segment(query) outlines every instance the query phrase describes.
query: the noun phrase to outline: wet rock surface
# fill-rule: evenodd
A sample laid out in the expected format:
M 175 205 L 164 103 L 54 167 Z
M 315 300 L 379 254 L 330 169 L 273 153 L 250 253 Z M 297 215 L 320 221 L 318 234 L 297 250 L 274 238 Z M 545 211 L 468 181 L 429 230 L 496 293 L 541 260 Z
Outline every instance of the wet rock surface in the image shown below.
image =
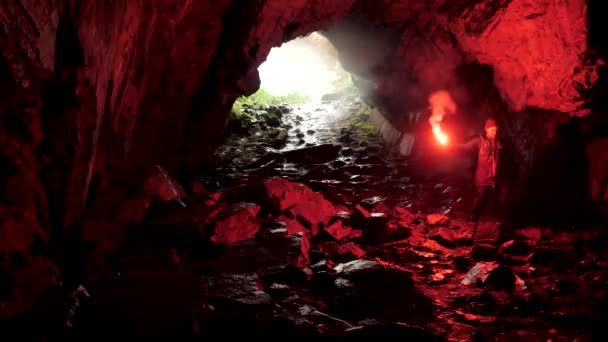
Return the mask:
M 84 262 L 64 271 L 78 275 L 70 286 L 55 280 L 57 270 L 51 261 L 41 258 L 1 276 L 2 316 L 10 319 L 1 328 L 23 334 L 24 327 L 34 323 L 38 330 L 27 336 L 52 335 L 86 338 L 124 336 L 221 339 L 230 336 L 238 339 L 272 337 L 398 337 L 416 341 L 592 340 L 604 337 L 602 325 L 606 320 L 607 288 L 606 256 L 602 249 L 608 238 L 604 232 L 563 231 L 534 227 L 518 228 L 488 219 L 480 222 L 476 241 L 471 241 L 473 225 L 463 219 L 472 196 L 459 181 L 434 175 L 421 175 L 405 160 L 391 153 L 378 136 L 363 134 L 352 127 L 352 116 L 335 117 L 330 131 L 326 116 L 313 116 L 332 104 L 321 104 L 319 112 L 293 108 L 281 115 L 283 122 L 298 119 L 301 131 L 314 130 L 315 134 L 304 136 L 314 146 L 301 148 L 294 128 L 285 128 L 288 138 L 284 147 L 273 148 L 271 131 L 259 135 L 240 132 L 216 153 L 224 162 L 216 175 L 205 176 L 187 192 L 172 179 L 155 178 L 150 197 L 130 198 L 115 206 L 114 215 L 85 222 L 82 239 L 92 247 L 81 254 Z M 35 303 L 22 303 L 30 297 L 16 289 L 28 289 L 41 298 Z M 35 274 L 46 274 L 43 279 L 31 277 Z M 125 210 L 134 215 L 120 215 Z

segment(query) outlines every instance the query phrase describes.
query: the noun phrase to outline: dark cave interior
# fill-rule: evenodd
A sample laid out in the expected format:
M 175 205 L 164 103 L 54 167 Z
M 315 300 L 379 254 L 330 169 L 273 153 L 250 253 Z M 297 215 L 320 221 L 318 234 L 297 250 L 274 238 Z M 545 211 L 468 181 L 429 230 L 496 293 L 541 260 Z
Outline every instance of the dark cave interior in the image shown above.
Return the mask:
M 0 336 L 1 340 L 96 339 L 115 337 L 198 339 L 289 337 L 402 337 L 423 341 L 586 341 L 605 340 L 608 299 L 608 76 L 607 1 L 595 0 L 539 1 L 526 0 L 422 1 L 164 0 L 160 1 L 10 0 L 0 2 L 0 209 Z M 351 76 L 356 94 L 326 94 L 320 103 L 247 106 L 234 114 L 234 102 L 261 89 L 259 68 L 274 47 L 314 32 L 329 40 L 341 65 Z M 488 116 L 496 120 L 501 148 L 497 171 L 499 195 L 478 224 L 467 218 L 476 196 L 473 181 L 478 156 L 453 148 L 481 135 Z M 432 119 L 436 107 L 430 98 L 440 90 L 448 93 L 457 108 L 441 110 L 440 128 L 451 140 L 442 147 Z M 371 121 L 375 134 L 366 134 Z

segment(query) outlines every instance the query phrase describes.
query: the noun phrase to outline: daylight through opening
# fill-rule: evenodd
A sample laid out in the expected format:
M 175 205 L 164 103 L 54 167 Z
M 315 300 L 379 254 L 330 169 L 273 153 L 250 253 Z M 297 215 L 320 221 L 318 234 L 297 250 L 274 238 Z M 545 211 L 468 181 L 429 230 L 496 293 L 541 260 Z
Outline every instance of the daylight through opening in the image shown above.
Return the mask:
M 324 95 L 339 92 L 352 85 L 350 74 L 343 69 L 339 61 L 337 51 L 330 41 L 319 33 L 315 32 L 305 37 L 300 37 L 285 43 L 278 47 L 272 48 L 266 60 L 258 69 L 261 82 L 260 90 L 274 97 L 287 97 L 287 102 L 316 102 L 321 100 Z

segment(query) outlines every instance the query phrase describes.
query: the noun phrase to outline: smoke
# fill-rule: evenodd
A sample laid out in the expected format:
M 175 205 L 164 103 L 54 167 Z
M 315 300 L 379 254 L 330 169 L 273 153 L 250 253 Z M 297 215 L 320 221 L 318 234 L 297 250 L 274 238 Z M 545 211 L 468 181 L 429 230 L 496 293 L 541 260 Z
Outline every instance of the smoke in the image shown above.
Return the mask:
M 432 126 L 441 123 L 441 122 L 446 114 L 451 114 L 455 113 L 457 108 L 456 104 L 448 92 L 444 90 L 440 90 L 431 94 L 428 99 L 431 110 L 431 115 L 429 121 Z
M 429 121 L 433 132 L 439 143 L 444 145 L 448 143 L 449 138 L 443 131 L 441 128 L 441 123 L 445 115 L 455 113 L 457 106 L 448 92 L 444 90 L 440 90 L 431 94 L 428 99 L 431 109 L 431 114 Z

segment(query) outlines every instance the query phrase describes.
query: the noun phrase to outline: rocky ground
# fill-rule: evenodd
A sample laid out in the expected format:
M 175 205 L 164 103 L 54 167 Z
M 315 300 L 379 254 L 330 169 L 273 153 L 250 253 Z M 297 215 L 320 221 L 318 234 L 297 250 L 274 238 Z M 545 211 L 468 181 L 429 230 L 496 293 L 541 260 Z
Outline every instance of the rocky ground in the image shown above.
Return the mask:
M 471 244 L 472 226 L 462 219 L 470 203 L 468 184 L 424 173 L 394 152 L 368 127 L 364 104 L 354 99 L 312 105 L 245 108 L 252 117 L 231 122 L 233 134 L 217 152 L 219 169 L 215 175 L 206 176 L 186 191 L 159 167 L 159 178 L 148 186 L 157 190 L 158 198 L 134 198 L 116 209 L 118 219 L 130 229 L 99 229 L 99 225 L 110 224 L 111 219 L 91 221 L 80 238 L 88 243 L 86 251 L 73 251 L 66 257 L 86 260 L 77 266 L 78 280 L 66 293 L 66 284 L 54 283 L 46 289 L 25 317 L 4 321 L 2 329 L 33 338 L 45 334 L 97 339 L 109 336 L 160 336 L 168 338 L 245 339 L 268 337 L 387 337 L 421 341 L 591 341 L 605 337 L 602 326 L 608 316 L 608 275 L 606 268 L 608 234 L 595 231 L 558 232 L 549 228 L 528 227 L 518 228 L 490 220 L 481 222 L 476 240 Z M 34 270 L 28 269 L 10 277 L 25 284 L 24 291 L 37 291 L 32 282 Z M 16 304 L 14 300 L 2 303 L 3 309 Z

